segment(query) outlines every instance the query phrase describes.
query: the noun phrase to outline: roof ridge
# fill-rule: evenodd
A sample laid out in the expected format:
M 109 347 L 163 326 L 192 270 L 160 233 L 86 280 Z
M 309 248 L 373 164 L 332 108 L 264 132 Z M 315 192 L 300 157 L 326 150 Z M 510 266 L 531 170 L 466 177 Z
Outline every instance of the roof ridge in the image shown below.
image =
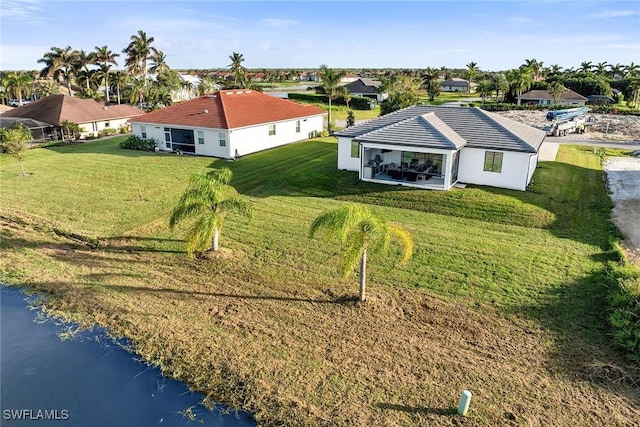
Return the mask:
M 229 123 L 227 116 L 227 110 L 225 104 L 223 100 L 224 97 L 222 95 L 223 90 L 217 90 L 219 91 L 213 93 L 211 96 L 214 100 L 213 102 L 216 103 L 215 99 L 218 97 L 221 108 L 223 121 L 223 127 L 224 129 L 228 129 L 230 128 Z M 226 89 L 225 92 L 226 94 Z
M 436 126 L 428 120 L 425 116 L 429 115 L 431 119 L 431 116 L 442 123 L 443 125 L 464 142 L 461 146 L 467 145 L 468 141 L 452 128 L 433 111 L 430 111 L 419 116 L 436 132 L 450 142 L 457 148 L 459 148 L 455 141 L 454 141 L 446 135 Z
M 493 122 L 499 126 L 499 127 L 518 139 L 525 145 L 537 152 L 536 148 L 523 139 L 521 136 L 515 133 L 508 128 L 494 117 L 493 114 L 478 107 L 472 107 L 474 110 L 478 111 Z
M 389 124 L 362 134 L 357 137 L 359 138 L 372 133 L 388 129 L 413 120 L 417 119 L 420 115 L 421 114 L 417 114 L 414 116 L 412 116 L 402 120 L 395 122 Z M 403 111 L 401 110 L 397 110 L 396 112 L 399 111 Z M 408 107 L 406 108 L 410 108 L 412 107 Z M 384 116 L 379 117 L 380 118 Z

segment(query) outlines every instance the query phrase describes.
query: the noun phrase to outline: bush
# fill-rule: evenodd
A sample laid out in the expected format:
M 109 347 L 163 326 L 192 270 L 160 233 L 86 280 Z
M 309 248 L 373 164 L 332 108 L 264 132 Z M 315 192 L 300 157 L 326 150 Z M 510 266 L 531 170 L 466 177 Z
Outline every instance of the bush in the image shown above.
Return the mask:
M 147 151 L 153 151 L 157 145 L 156 140 L 152 138 L 148 139 L 144 139 L 139 137 L 135 135 L 130 135 L 128 138 L 120 143 L 120 147 L 124 149 L 129 149 Z

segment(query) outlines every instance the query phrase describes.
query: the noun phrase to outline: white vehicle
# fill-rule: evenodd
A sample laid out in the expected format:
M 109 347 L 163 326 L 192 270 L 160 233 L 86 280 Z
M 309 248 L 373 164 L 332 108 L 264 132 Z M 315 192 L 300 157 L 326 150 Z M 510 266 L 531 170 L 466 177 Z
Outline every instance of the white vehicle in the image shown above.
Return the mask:
M 595 118 L 592 116 L 587 116 L 586 113 L 591 109 L 583 107 L 565 110 L 550 111 L 547 115 L 547 120 L 552 121 L 550 125 L 544 127 L 543 130 L 547 132 L 547 136 L 557 136 L 555 137 L 565 136 L 571 133 L 584 133 L 588 127 L 595 124 Z

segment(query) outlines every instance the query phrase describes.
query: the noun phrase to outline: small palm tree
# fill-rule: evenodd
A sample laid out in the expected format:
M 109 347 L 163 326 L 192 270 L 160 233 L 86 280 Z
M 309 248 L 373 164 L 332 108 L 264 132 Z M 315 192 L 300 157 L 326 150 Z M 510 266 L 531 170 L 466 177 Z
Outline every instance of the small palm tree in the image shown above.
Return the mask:
M 331 132 L 332 124 L 331 108 L 332 101 L 344 92 L 344 89 L 340 85 L 342 79 L 346 74 L 346 70 L 336 71 L 328 67 L 325 65 L 321 65 L 320 77 L 322 83 L 320 87 L 321 91 L 328 97 L 329 104 L 328 115 L 328 128 Z
M 194 223 L 187 233 L 185 244 L 185 251 L 189 257 L 199 256 L 212 247 L 215 252 L 219 249 L 219 237 L 225 216 L 229 213 L 234 212 L 249 217 L 251 216 L 251 209 L 249 204 L 237 195 L 234 189 L 228 185 L 232 177 L 232 171 L 227 168 L 215 170 L 209 173 L 196 173 L 191 177 L 189 186 L 174 209 L 169 220 L 169 225 L 172 230 L 178 222 L 188 218 L 195 218 Z
M 242 82 L 245 78 L 246 68 L 241 64 L 244 62 L 244 58 L 241 53 L 233 52 L 228 58 L 232 61 L 228 66 L 231 72 L 234 73 L 234 86 L 238 88 L 238 78 Z
M 359 260 L 360 266 L 360 278 L 359 301 L 365 301 L 367 251 L 378 252 L 387 252 L 393 237 L 398 238 L 403 246 L 403 252 L 400 264 L 406 263 L 411 257 L 413 253 L 413 241 L 410 235 L 399 226 L 389 223 L 373 214 L 367 207 L 357 204 L 348 204 L 340 208 L 328 211 L 317 217 L 310 226 L 309 235 L 312 239 L 316 234 L 321 233 L 327 238 L 338 238 L 344 249 L 344 254 L 341 269 L 345 277 L 349 277 Z

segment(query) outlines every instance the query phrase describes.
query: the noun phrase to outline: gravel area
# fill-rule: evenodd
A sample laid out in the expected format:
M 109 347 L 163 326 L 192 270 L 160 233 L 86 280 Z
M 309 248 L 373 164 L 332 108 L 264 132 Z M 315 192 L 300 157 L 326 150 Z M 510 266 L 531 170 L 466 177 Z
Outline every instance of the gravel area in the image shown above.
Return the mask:
M 640 116 L 589 113 L 597 119 L 591 130 L 583 135 L 586 138 L 603 141 L 640 141 Z M 546 119 L 547 110 L 537 111 L 512 110 L 496 113 L 514 120 L 541 129 L 550 123 Z

